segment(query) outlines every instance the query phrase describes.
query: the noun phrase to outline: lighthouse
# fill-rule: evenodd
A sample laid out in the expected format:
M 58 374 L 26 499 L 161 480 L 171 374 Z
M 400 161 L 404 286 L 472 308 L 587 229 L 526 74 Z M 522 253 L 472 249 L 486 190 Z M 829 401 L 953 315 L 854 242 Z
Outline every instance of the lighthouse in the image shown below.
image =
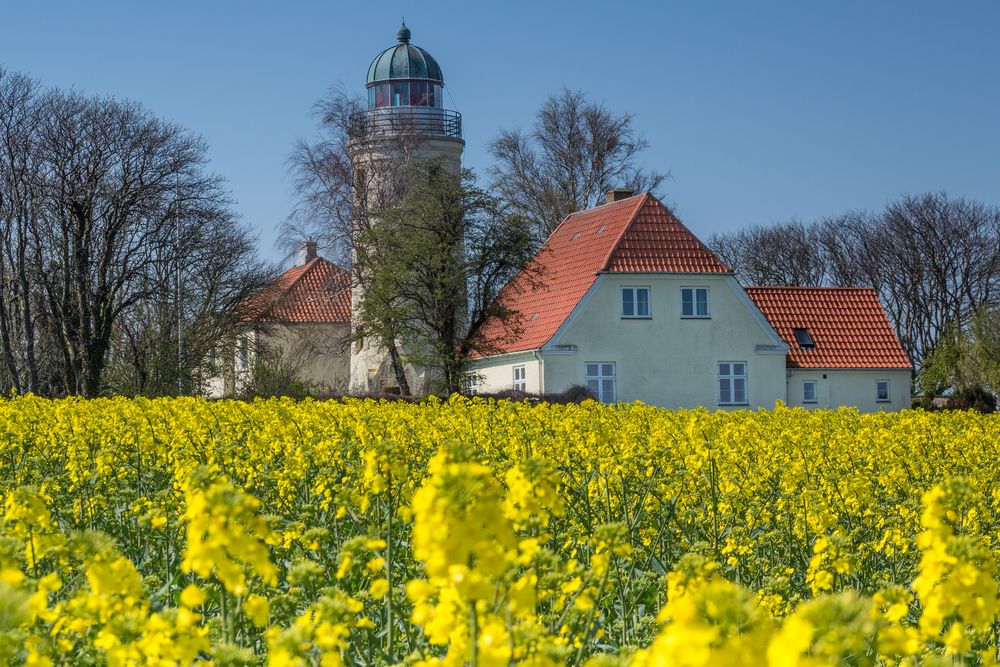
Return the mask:
M 367 108 L 351 118 L 351 153 L 355 190 L 355 208 L 362 211 L 357 224 L 376 224 L 379 210 L 396 202 L 405 188 L 404 178 L 409 165 L 420 160 L 434 160 L 457 173 L 460 169 L 464 145 L 461 113 L 445 108 L 443 91 L 445 84 L 441 68 L 435 58 L 424 49 L 411 43 L 411 31 L 404 23 L 396 33 L 396 43 L 385 49 L 372 60 L 367 73 Z M 358 393 L 399 391 L 389 351 L 369 340 L 357 340 L 351 345 L 350 364 L 350 390 Z M 407 366 L 405 370 L 407 383 L 414 394 L 426 392 L 430 380 L 422 369 Z M 353 314 L 357 318 L 357 306 L 364 294 L 364 278 L 356 276 L 352 290 Z

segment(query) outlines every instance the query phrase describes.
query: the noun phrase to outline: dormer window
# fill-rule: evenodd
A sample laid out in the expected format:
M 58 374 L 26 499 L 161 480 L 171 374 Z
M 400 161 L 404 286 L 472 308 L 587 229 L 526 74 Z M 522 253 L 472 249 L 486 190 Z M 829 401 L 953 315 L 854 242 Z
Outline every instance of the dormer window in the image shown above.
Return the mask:
M 799 347 L 803 349 L 811 349 L 815 348 L 815 344 L 807 328 L 793 328 L 793 334 Z

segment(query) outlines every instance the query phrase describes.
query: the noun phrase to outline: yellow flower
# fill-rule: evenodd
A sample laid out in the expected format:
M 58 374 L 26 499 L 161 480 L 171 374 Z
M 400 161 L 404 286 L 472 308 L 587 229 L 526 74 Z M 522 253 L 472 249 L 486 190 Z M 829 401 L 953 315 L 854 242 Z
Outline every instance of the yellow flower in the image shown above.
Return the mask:
M 269 601 L 265 598 L 259 595 L 251 594 L 244 599 L 242 605 L 243 610 L 247 617 L 258 627 L 262 628 L 267 626 L 269 617 L 270 608 Z
M 180 602 L 189 609 L 193 609 L 202 605 L 207 599 L 207 595 L 204 590 L 194 584 L 190 584 L 180 593 Z
M 381 578 L 372 582 L 370 586 L 369 591 L 374 598 L 379 599 L 383 598 L 388 593 L 390 586 L 388 580 Z

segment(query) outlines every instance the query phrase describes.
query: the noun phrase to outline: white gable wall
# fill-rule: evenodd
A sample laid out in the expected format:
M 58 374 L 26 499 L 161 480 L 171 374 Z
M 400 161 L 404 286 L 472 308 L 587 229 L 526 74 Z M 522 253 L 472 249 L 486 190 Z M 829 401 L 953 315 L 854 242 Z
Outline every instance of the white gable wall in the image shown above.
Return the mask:
M 860 412 L 897 411 L 911 407 L 911 372 L 907 370 L 846 369 L 807 369 L 789 368 L 788 373 L 787 404 L 793 407 L 820 408 L 857 407 Z M 803 385 L 804 381 L 815 381 L 817 402 L 808 404 L 803 402 Z M 876 401 L 876 384 L 877 380 L 889 380 L 889 402 Z
M 477 375 L 478 393 L 492 393 L 513 389 L 514 366 L 523 366 L 525 370 L 525 391 L 536 394 L 544 392 L 542 382 L 541 365 L 538 358 L 534 352 L 529 351 L 497 356 L 475 362 L 471 365 L 470 373 Z
M 747 407 L 773 407 L 777 400 L 785 400 L 785 346 L 731 276 L 706 274 L 603 274 L 549 345 L 576 345 L 575 354 L 549 354 L 543 350 L 545 391 L 559 392 L 574 384 L 583 384 L 586 362 L 615 362 L 616 368 L 617 399 L 626 402 L 637 400 L 667 407 L 719 407 L 718 362 L 746 362 L 747 374 Z M 650 317 L 644 320 L 621 317 L 622 287 L 650 287 Z M 709 291 L 709 315 L 706 319 L 681 317 L 681 287 L 707 287 Z M 769 349 L 768 353 L 759 352 L 757 345 Z

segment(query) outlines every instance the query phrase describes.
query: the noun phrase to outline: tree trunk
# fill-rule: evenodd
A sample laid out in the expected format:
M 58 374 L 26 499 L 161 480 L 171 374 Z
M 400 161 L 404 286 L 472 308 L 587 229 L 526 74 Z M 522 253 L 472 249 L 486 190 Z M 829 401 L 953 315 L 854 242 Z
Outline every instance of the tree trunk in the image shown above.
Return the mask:
M 23 225 L 19 232 L 18 247 L 18 279 L 20 287 L 22 324 L 24 339 L 29 391 L 37 394 L 39 390 L 39 382 L 37 362 L 35 352 L 35 332 L 31 299 L 31 287 L 29 283 L 27 272 L 27 227 Z
M 396 344 L 395 342 L 391 342 L 388 347 L 394 375 L 400 390 L 400 395 L 405 396 L 411 396 L 412 392 L 405 374 L 404 366 Z

